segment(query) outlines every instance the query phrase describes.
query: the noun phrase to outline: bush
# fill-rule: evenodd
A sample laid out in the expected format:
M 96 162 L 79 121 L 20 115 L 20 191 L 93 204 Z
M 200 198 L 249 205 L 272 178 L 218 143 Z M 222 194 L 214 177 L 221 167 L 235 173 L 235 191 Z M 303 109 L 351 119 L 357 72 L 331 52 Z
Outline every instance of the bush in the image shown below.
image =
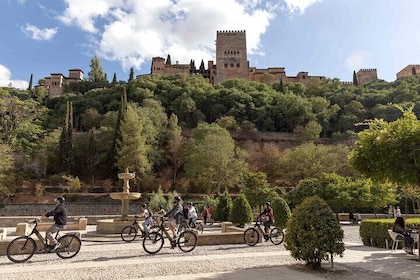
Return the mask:
M 392 243 L 392 238 L 389 236 L 388 229 L 392 229 L 393 224 L 395 220 L 393 219 L 367 219 L 361 221 L 359 232 L 360 232 L 360 236 L 364 245 L 369 246 L 373 246 L 382 248 L 386 248 L 386 240 L 388 240 L 389 247 Z M 410 218 L 406 220 L 406 226 L 417 229 L 420 222 L 420 218 Z
M 165 211 L 169 211 L 172 207 L 171 203 L 169 202 L 173 200 L 168 201 L 165 197 L 162 189 L 160 185 L 157 191 L 158 192 L 153 192 L 150 197 L 150 199 L 149 208 L 154 212 L 158 211 L 159 210 L 159 206 L 162 205 L 165 210 Z
M 278 227 L 283 228 L 285 227 L 291 215 L 291 211 L 288 205 L 284 199 L 280 197 L 276 197 L 271 203 L 272 208 L 274 213 L 275 221 L 274 225 Z
M 243 227 L 248 223 L 252 222 L 253 218 L 253 215 L 251 207 L 245 195 L 241 194 L 237 196 L 233 202 L 232 210 L 230 218 L 230 221 L 242 227 Z
M 293 210 L 293 214 L 286 227 L 285 245 L 286 249 L 291 251 L 291 255 L 296 259 L 306 261 L 307 266 L 313 268 L 320 268 L 322 260 L 326 259 L 331 254 L 338 254 L 341 256 L 345 249 L 342 241 L 344 234 L 332 211 L 326 202 L 317 196 L 307 198 Z
M 216 206 L 214 212 L 214 220 L 222 222 L 223 221 L 228 221 L 231 213 L 232 211 L 232 200 L 228 192 L 228 190 L 225 190 L 224 194 L 219 199 L 219 201 Z

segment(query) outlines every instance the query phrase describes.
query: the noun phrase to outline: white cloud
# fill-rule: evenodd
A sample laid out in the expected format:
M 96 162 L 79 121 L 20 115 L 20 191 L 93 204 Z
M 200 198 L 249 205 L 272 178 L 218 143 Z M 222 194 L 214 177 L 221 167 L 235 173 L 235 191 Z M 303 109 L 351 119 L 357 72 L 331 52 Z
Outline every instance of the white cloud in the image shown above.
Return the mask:
M 27 22 L 25 26 L 21 28 L 22 31 L 33 39 L 36 40 L 51 40 L 56 34 L 58 30 L 58 28 L 48 28 L 40 29 L 37 27 L 28 23 Z
M 162 0 L 156 1 L 118 0 L 100 0 L 94 1 L 74 0 L 65 0 L 66 10 L 57 18 L 62 22 L 68 25 L 73 25 L 90 34 L 95 40 L 90 44 L 95 48 L 94 52 L 109 60 L 119 61 L 124 69 L 134 68 L 140 69 L 144 62 L 155 56 L 165 57 L 170 54 L 173 61 L 177 60 L 181 63 L 188 63 L 193 58 L 198 64 L 202 60 L 214 60 L 216 30 L 247 30 L 247 48 L 250 53 L 260 53 L 260 39 L 275 16 L 277 0 L 216 0 L 212 1 L 192 0 Z
M 355 51 L 347 57 L 346 62 L 346 66 L 349 70 L 356 71 L 361 68 L 365 67 L 367 63 L 369 58 L 369 54 L 365 51 Z
M 29 81 L 17 80 L 12 80 L 11 78 L 11 74 L 10 70 L 6 67 L 0 64 L 0 86 L 5 87 L 11 86 L 17 88 L 24 89 L 28 88 L 29 83 L 27 82 Z
M 312 5 L 318 2 L 320 2 L 323 0 L 284 0 L 284 1 L 288 8 L 291 12 L 299 11 L 303 14 L 306 9 L 307 8 Z

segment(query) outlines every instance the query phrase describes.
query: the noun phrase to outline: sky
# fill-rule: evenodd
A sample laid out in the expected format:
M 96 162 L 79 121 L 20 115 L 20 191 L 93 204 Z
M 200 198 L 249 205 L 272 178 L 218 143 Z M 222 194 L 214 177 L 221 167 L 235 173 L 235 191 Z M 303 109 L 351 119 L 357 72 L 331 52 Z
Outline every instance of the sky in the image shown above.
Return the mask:
M 420 64 L 420 43 L 418 13 L 420 9 L 420 1 L 414 0 L 192 0 L 0 0 L 0 86 L 12 86 L 18 88 L 27 88 L 32 73 L 34 85 L 52 73 L 61 73 L 68 77 L 68 69 L 81 69 L 86 79 L 90 70 L 90 62 L 96 54 L 110 81 L 116 72 L 117 80 L 128 80 L 129 70 L 132 66 L 136 75 L 150 73 L 151 58 L 158 56 L 166 58 L 170 53 L 172 62 L 187 63 L 193 58 L 198 66 L 201 61 L 215 60 L 215 42 L 217 31 L 226 30 L 246 30 L 249 66 L 265 69 L 271 67 L 285 67 L 286 75 L 295 77 L 299 71 L 309 72 L 309 75 L 337 78 L 343 81 L 353 81 L 353 71 L 376 67 L 379 78 L 390 82 L 396 80 L 396 73 L 409 64 Z

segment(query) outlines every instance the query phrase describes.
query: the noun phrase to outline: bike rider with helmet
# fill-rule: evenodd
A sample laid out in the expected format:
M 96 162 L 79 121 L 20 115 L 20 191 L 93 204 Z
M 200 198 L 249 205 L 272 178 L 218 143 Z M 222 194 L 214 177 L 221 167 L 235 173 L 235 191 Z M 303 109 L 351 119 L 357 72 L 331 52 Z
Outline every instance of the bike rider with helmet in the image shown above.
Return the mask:
M 46 218 L 47 217 L 53 216 L 54 220 L 55 223 L 46 231 L 46 239 L 50 242 L 48 242 L 51 247 L 52 245 L 52 251 L 56 250 L 60 245 L 53 235 L 55 233 L 59 230 L 65 229 L 67 224 L 67 210 L 64 203 L 65 199 L 64 197 L 60 196 L 53 199 L 56 203 L 56 205 L 55 209 L 45 214 Z
M 267 201 L 267 202 L 264 203 L 264 209 L 262 213 L 260 213 L 258 217 L 263 219 L 264 230 L 265 234 L 264 237 L 266 241 L 269 239 L 268 237 L 270 229 L 270 227 L 274 222 L 274 215 L 273 210 L 271 207 L 271 203 Z
M 173 238 L 176 239 L 177 237 L 176 229 L 178 225 L 182 222 L 183 216 L 183 206 L 179 203 L 181 202 L 181 198 L 179 196 L 175 196 L 173 199 L 173 207 L 169 212 L 164 215 L 164 217 L 167 217 L 169 221 L 168 226 L 171 231 L 173 235 Z

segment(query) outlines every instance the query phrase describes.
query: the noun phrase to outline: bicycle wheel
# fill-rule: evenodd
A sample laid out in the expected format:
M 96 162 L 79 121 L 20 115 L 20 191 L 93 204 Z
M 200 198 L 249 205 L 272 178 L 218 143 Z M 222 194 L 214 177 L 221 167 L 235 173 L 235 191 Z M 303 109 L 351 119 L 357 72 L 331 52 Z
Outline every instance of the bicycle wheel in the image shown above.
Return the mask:
M 199 233 L 203 233 L 204 228 L 202 223 L 196 223 L 196 229 L 197 229 Z
M 258 242 L 259 238 L 259 234 L 257 230 L 256 229 L 251 227 L 252 228 L 248 228 L 244 233 L 243 237 L 246 244 L 250 246 L 255 246 Z
M 143 247 L 146 252 L 150 254 L 154 254 L 158 252 L 162 249 L 164 243 L 164 239 L 162 235 L 158 232 L 150 232 L 144 237 L 143 242 Z
M 55 252 L 60 258 L 65 259 L 71 258 L 77 255 L 79 252 L 81 248 L 81 242 L 80 238 L 76 235 L 72 234 L 67 234 L 62 236 L 57 240 L 60 244 L 59 248 L 57 248 Z
M 189 230 L 185 230 L 187 231 L 183 231 L 179 236 L 177 242 L 179 249 L 184 252 L 190 252 L 196 247 L 198 239 L 196 234 L 193 232 Z
M 126 242 L 131 242 L 136 238 L 137 234 L 137 229 L 133 226 L 130 225 L 123 228 L 120 235 L 121 235 L 121 239 Z
M 26 236 L 21 236 L 11 241 L 7 248 L 7 256 L 11 261 L 16 263 L 20 263 L 24 262 L 28 260 L 32 257 L 36 250 L 36 244 L 34 240 L 30 237 Z
M 276 227 L 272 229 L 271 228 L 269 239 L 270 237 L 270 241 L 275 245 L 280 245 L 283 241 L 284 237 L 284 233 L 283 233 L 282 229 Z
M 184 222 L 180 224 L 178 228 L 178 233 L 180 233 L 184 231 L 188 228 L 186 223 Z

